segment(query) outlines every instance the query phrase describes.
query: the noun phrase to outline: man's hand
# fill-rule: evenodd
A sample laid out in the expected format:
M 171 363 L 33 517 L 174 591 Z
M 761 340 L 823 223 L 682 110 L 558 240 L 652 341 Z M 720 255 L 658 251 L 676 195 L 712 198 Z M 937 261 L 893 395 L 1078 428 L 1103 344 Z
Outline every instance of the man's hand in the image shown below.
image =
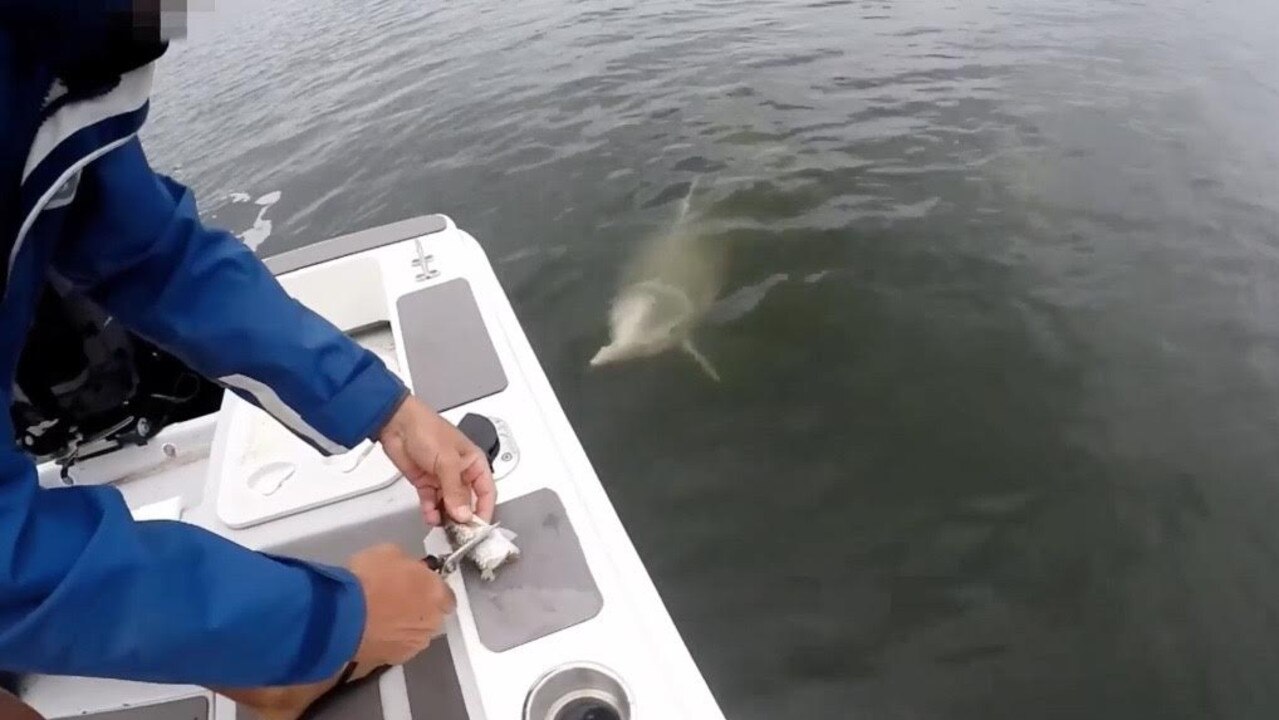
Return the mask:
M 43 720 L 42 716 L 29 706 L 0 688 L 0 718 L 7 720 Z
M 347 566 L 358 580 L 365 598 L 366 616 L 362 638 L 353 660 L 357 666 L 349 679 L 358 680 L 382 666 L 406 663 L 426 648 L 443 627 L 444 618 L 455 608 L 455 599 L 448 585 L 420 560 L 409 556 L 394 545 L 386 544 L 369 548 L 354 555 Z M 250 710 L 261 720 L 295 720 L 305 715 L 309 706 L 335 686 L 344 673 L 340 672 L 325 680 L 309 684 L 256 688 L 211 688 Z M 6 695 L 0 689 L 0 720 L 24 720 L 27 716 L 7 714 Z
M 383 544 L 364 550 L 352 557 L 348 567 L 359 581 L 366 600 L 366 618 L 364 632 L 354 659 L 360 665 L 368 668 L 384 665 L 397 665 L 408 661 L 421 652 L 442 629 L 444 618 L 455 609 L 455 596 L 441 577 L 427 568 L 425 563 L 406 554 L 393 544 Z
M 442 524 L 441 505 L 455 522 L 468 522 L 472 515 L 472 494 L 475 499 L 475 512 L 484 520 L 491 521 L 496 501 L 495 485 L 485 454 L 455 427 L 411 394 L 395 412 L 378 437 L 387 455 L 418 492 L 426 522 L 432 526 Z

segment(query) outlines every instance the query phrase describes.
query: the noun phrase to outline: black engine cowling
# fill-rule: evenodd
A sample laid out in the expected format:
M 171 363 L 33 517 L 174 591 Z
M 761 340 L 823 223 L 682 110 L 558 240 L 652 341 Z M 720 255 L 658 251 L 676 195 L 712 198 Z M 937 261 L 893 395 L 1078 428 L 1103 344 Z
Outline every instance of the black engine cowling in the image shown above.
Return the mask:
M 93 303 L 56 280 L 46 284 L 18 364 L 11 415 L 18 444 L 37 458 L 67 458 L 92 441 L 106 441 L 108 445 L 143 444 L 167 424 L 215 412 L 221 400 L 221 389 L 160 348 L 124 328 Z

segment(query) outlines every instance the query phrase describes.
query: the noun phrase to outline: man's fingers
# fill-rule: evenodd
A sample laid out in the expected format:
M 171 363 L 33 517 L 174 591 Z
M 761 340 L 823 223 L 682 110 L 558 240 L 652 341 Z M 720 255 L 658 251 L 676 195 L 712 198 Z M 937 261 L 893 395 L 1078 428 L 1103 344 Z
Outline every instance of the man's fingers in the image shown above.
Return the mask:
M 433 526 L 440 526 L 442 523 L 442 519 L 439 509 L 439 497 L 435 488 L 431 486 L 425 486 L 416 488 L 418 493 L 424 518 L 428 525 Z
M 446 614 L 452 614 L 456 609 L 456 595 L 450 586 L 446 582 L 443 586 L 445 595 L 444 608 Z
M 456 453 L 446 449 L 436 454 L 433 472 L 439 485 L 439 491 L 446 511 L 453 520 L 464 523 L 470 521 L 472 514 L 469 490 L 462 481 L 461 474 L 460 460 Z
M 418 493 L 425 522 L 432 527 L 442 525 L 442 518 L 439 509 L 439 494 L 419 465 L 405 448 L 403 442 L 397 439 L 389 439 L 383 443 L 383 448 L 388 457 L 401 472 Z
M 469 463 L 462 473 L 464 483 L 472 489 L 476 499 L 475 513 L 487 522 L 492 522 L 496 501 L 496 489 L 494 479 L 486 459 L 480 454 L 475 454 L 471 458 Z

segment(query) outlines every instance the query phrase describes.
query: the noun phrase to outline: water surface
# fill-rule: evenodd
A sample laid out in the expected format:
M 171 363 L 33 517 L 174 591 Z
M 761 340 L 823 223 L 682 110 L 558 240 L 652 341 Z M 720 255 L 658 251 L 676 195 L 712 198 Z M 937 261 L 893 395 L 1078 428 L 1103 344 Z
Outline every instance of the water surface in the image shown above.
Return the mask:
M 1265 0 L 1027 1 L 556 0 L 459 3 L 223 0 L 165 60 L 146 141 L 155 165 L 195 186 L 207 215 L 275 251 L 424 212 L 446 212 L 483 242 L 552 381 L 695 656 L 730 718 L 1269 718 L 1279 715 L 1279 92 L 1279 5 Z M 673 217 L 679 196 L 696 176 L 730 257 L 728 310 L 697 337 L 725 379 L 714 385 L 682 354 L 592 371 L 586 362 L 606 337 L 606 310 L 625 259 Z

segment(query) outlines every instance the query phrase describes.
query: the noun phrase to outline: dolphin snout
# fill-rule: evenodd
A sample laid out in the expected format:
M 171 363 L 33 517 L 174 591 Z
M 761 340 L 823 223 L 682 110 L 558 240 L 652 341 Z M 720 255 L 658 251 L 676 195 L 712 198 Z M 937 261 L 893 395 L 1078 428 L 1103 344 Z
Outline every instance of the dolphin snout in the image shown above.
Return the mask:
M 591 367 L 599 366 L 614 361 L 617 357 L 617 351 L 615 346 L 607 345 L 600 348 L 597 352 L 591 359 L 589 363 Z

